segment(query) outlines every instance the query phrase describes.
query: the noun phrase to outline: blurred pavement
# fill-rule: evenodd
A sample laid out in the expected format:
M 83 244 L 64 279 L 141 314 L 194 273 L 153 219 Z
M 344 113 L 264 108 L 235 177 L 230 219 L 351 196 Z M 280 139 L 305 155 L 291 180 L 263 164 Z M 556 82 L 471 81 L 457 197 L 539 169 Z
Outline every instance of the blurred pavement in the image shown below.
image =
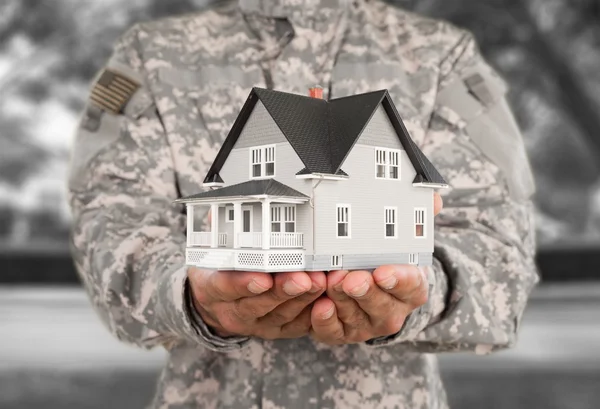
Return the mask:
M 143 351 L 120 343 L 111 337 L 94 313 L 83 291 L 77 288 L 0 287 L 0 409 L 61 408 L 141 408 L 149 401 L 165 355 L 163 350 Z M 449 354 L 441 356 L 442 368 L 451 401 L 456 408 L 543 408 L 594 409 L 600 406 L 600 285 L 555 284 L 538 288 L 533 296 L 524 321 L 518 346 L 514 349 L 483 357 L 464 354 Z

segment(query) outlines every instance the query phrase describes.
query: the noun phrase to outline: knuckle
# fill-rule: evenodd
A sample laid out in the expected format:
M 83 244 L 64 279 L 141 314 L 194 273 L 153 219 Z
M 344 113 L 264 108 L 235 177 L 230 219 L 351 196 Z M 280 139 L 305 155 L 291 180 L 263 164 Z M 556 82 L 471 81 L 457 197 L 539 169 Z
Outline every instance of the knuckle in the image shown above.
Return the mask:
M 369 323 L 368 321 L 368 317 L 360 310 L 356 310 L 350 315 L 346 321 L 347 325 L 353 328 L 357 328 L 357 329 L 366 327 Z

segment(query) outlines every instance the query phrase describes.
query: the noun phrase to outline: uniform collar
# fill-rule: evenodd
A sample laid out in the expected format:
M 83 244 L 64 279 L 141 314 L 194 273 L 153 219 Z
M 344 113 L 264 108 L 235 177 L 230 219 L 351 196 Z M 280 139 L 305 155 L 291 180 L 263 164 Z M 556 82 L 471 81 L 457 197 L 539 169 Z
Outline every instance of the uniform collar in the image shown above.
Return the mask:
M 239 0 L 239 6 L 243 14 L 259 15 L 267 17 L 280 18 L 298 18 L 315 16 L 320 15 L 327 16 L 327 10 L 346 10 L 355 0 Z

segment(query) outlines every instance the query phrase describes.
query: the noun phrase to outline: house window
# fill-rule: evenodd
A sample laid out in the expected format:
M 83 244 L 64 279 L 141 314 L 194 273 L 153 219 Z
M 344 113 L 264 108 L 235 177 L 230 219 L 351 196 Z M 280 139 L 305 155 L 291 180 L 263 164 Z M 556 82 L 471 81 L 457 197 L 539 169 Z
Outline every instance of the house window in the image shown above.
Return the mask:
M 274 176 L 275 172 L 275 146 L 265 147 L 265 176 Z
M 271 231 L 276 233 L 283 232 L 291 233 L 295 232 L 296 214 L 296 210 L 295 206 L 273 205 L 271 208 Z
M 269 145 L 250 149 L 250 177 L 253 178 L 274 177 L 275 173 L 275 145 Z
M 384 207 L 385 221 L 385 238 L 396 238 L 397 236 L 397 207 Z
M 419 264 L 418 263 L 418 254 L 416 253 L 409 253 L 408 258 L 408 264 L 415 265 Z
M 425 236 L 425 209 L 423 208 L 415 208 L 414 213 L 415 238 L 424 238 Z
M 351 234 L 350 225 L 350 219 L 351 215 L 350 210 L 350 206 L 346 205 L 338 204 L 337 207 L 337 238 L 350 238 L 350 232 Z
M 376 178 L 381 179 L 385 179 L 400 180 L 400 150 L 390 149 L 376 148 L 375 152 L 376 174 Z
M 234 210 L 232 206 L 228 206 L 227 208 L 226 206 L 226 222 L 233 222 L 234 220 Z

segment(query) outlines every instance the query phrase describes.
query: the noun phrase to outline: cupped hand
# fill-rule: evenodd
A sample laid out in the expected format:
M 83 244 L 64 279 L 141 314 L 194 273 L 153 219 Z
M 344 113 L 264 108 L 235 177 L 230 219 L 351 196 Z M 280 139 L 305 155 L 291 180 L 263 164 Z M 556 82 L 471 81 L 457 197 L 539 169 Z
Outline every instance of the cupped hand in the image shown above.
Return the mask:
M 188 280 L 195 308 L 204 321 L 208 325 L 220 336 L 230 336 L 234 335 L 253 336 L 265 339 L 295 338 L 307 335 L 311 324 L 310 315 L 311 305 L 326 289 L 326 278 L 324 272 L 290 272 L 271 274 L 256 272 L 226 271 L 213 271 L 190 267 L 188 271 Z
M 414 266 L 403 265 L 401 266 L 383 266 L 371 273 L 367 271 L 331 271 L 327 278 L 327 296 L 316 301 L 313 307 L 311 317 L 311 336 L 318 341 L 331 345 L 363 342 L 378 337 L 392 335 L 400 331 L 407 316 L 416 308 L 427 302 L 428 292 L 427 279 L 420 269 Z
M 327 297 L 320 298 L 314 304 L 311 315 L 311 336 L 318 341 L 331 345 L 363 342 L 374 338 L 396 334 L 400 331 L 408 315 L 415 309 L 427 302 L 429 286 L 424 271 L 416 266 L 405 265 L 379 267 L 372 273 L 365 271 L 330 271 L 327 276 Z M 439 214 L 444 206 L 441 196 L 435 191 L 433 207 L 435 215 Z

